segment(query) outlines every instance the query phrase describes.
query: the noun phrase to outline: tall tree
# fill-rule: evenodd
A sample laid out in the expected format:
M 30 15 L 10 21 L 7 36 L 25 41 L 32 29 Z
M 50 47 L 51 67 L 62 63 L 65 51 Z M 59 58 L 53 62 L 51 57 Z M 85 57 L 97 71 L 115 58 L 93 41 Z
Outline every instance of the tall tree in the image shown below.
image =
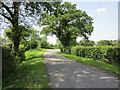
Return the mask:
M 13 0 L 13 2 L 4 2 L 0 2 L 2 5 L 0 12 L 1 17 L 2 16 L 9 21 L 8 23 L 10 22 L 13 28 L 12 29 L 13 38 L 12 39 L 13 41 L 15 54 L 17 54 L 19 50 L 20 38 L 20 33 L 18 33 L 22 31 L 21 30 L 19 26 L 19 25 L 24 24 L 24 25 L 28 25 L 27 23 L 31 24 L 31 22 L 29 22 L 31 18 L 29 17 L 35 17 L 36 19 L 36 16 L 40 16 L 41 13 L 44 12 L 50 13 L 52 10 L 51 3 L 47 2 L 27 2 L 29 3 L 23 2 L 14 2 L 15 1 Z M 60 3 L 54 2 L 55 3 L 59 4 Z
M 93 20 L 90 16 L 89 17 L 85 11 L 79 10 L 76 9 L 76 5 L 74 4 L 72 5 L 71 3 L 67 2 L 66 2 L 62 4 L 57 6 L 52 14 L 44 13 L 42 14 L 42 18 L 40 18 L 40 22 L 41 21 L 43 22 L 40 24 L 47 25 L 41 32 L 43 34 L 53 34 L 51 35 L 55 34 L 60 41 L 62 45 L 63 45 L 65 49 L 66 48 L 72 45 L 72 44 L 76 39 L 78 36 L 85 37 L 83 38 L 88 39 L 91 34 L 93 30 L 92 21 Z
M 13 39 L 14 47 L 15 52 L 19 51 L 18 50 L 20 40 L 19 35 L 20 34 L 16 33 L 17 29 L 19 32 L 18 28 L 18 24 L 19 14 L 19 6 L 20 6 L 19 2 L 13 2 L 13 3 L 12 7 L 9 7 L 8 6 L 10 6 L 9 3 L 7 7 L 7 4 L 6 6 L 5 3 L 2 2 L 2 8 L 5 8 L 3 9 L 2 9 L 2 13 L 0 13 L 0 14 L 10 22 L 11 22 L 12 26 L 13 26 L 12 31 L 12 33 L 13 31 L 15 35 L 13 35 Z M 11 11 L 11 9 L 12 9 L 12 10 Z

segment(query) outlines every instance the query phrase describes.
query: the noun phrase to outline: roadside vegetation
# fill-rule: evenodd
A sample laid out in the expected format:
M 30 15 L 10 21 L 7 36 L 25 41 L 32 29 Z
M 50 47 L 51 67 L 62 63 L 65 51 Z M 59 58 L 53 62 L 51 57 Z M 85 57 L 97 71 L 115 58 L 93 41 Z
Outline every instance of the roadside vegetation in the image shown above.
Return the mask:
M 10 73 L 10 75 L 6 76 L 8 77 L 4 79 L 3 83 L 3 87 L 4 89 L 9 88 L 50 88 L 50 84 L 48 78 L 48 77 L 43 61 L 43 57 L 42 53 L 43 54 L 45 50 L 46 51 L 45 49 L 40 51 L 36 50 L 30 50 L 25 52 L 25 59 L 21 64 L 20 63 L 18 67 L 14 73 Z
M 120 68 L 120 66 L 117 64 L 111 64 L 113 65 L 109 64 L 106 64 L 106 63 L 99 60 L 97 61 L 94 60 L 89 58 L 85 58 L 73 55 L 69 54 L 66 54 L 59 52 L 59 54 L 67 58 L 72 60 L 76 60 L 76 62 L 81 63 L 95 67 L 99 67 L 97 68 L 108 71 L 114 73 L 117 77 L 118 75 L 120 79 L 120 72 L 119 74 Z
M 120 65 L 119 54 L 119 45 L 120 41 L 118 40 L 101 40 L 95 44 L 96 43 L 92 43 L 95 41 L 90 41 L 82 40 L 75 45 L 76 46 L 71 46 L 70 49 L 69 49 L 64 52 L 63 48 L 64 50 L 64 48 L 61 47 L 61 53 L 59 53 L 60 55 L 65 56 L 65 57 L 70 59 L 75 60 L 80 63 L 82 63 L 92 66 L 97 67 L 104 70 L 111 72 L 118 76 L 120 79 L 120 68 L 119 63 Z M 59 45 L 60 47 L 60 44 Z

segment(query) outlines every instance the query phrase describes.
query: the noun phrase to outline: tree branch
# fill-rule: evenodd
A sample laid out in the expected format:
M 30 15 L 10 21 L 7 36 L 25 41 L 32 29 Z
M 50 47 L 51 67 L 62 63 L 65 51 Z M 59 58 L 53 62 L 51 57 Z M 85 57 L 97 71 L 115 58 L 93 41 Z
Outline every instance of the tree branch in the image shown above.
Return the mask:
M 5 18 L 8 19 L 11 23 L 12 21 L 12 19 L 11 18 L 4 15 L 4 14 L 0 14 Z
M 7 10 L 11 17 L 13 17 L 13 15 L 9 8 L 10 7 L 8 7 L 3 3 L 2 2 L 2 6 Z

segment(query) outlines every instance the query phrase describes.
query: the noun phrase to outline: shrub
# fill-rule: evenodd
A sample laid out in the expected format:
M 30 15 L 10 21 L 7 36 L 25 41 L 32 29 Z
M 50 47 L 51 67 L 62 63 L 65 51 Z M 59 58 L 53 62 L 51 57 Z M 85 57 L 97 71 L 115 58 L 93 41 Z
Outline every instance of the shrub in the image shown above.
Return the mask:
M 70 46 L 66 47 L 63 47 L 63 45 L 60 49 L 62 53 L 70 54 L 71 52 L 71 47 Z
M 11 73 L 15 71 L 14 70 L 16 69 L 16 61 L 15 56 L 11 53 L 11 49 L 7 46 L 2 46 L 2 77 L 4 82 L 5 77 Z
M 27 52 L 23 49 L 21 49 L 19 50 L 18 61 L 21 62 L 25 60 L 25 52 Z
M 75 46 L 77 47 L 72 47 L 71 52 L 71 54 L 76 55 L 82 57 L 88 58 L 92 58 L 94 60 L 100 60 L 105 62 L 109 64 L 114 63 L 120 63 L 120 62 L 118 58 L 118 53 L 119 49 L 118 51 L 119 48 L 117 47 L 107 46 L 95 47 L 91 47 L 79 46 Z

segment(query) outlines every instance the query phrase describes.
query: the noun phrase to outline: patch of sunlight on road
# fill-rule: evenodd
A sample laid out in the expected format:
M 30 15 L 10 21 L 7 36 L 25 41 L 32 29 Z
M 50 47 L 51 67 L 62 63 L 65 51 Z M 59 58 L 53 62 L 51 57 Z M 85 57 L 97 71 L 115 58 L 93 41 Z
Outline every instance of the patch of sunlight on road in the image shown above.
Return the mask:
M 71 61 L 68 61 L 64 59 L 54 58 L 43 58 L 46 60 L 45 63 L 49 63 L 53 65 L 56 64 L 54 65 L 58 64 L 62 64 L 71 63 Z
M 48 61 L 53 61 L 51 62 L 58 61 L 67 61 L 63 59 L 53 58 L 44 58 Z
M 82 71 L 83 73 L 88 74 L 90 72 L 84 71 Z
M 56 73 L 55 75 L 54 73 L 54 75 L 62 77 L 65 75 Z
M 115 79 L 115 77 L 100 77 L 100 79 Z
M 59 83 L 60 82 L 63 82 L 65 80 L 61 78 L 58 78 Z
M 53 62 L 49 64 L 54 65 L 64 64 L 68 64 L 72 62 Z
M 79 77 L 84 77 L 86 76 L 80 75 L 76 75 Z

